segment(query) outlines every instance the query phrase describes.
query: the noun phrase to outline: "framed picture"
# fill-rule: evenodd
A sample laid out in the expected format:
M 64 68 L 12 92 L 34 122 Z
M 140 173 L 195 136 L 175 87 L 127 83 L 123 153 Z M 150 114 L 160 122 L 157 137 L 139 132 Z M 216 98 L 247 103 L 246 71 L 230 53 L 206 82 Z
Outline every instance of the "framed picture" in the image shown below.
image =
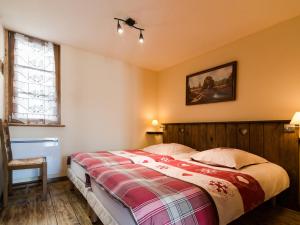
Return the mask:
M 204 104 L 211 103 L 229 101 L 235 100 L 236 96 L 236 85 L 237 65 L 237 61 L 235 61 L 206 70 L 189 75 L 186 78 L 186 105 Z

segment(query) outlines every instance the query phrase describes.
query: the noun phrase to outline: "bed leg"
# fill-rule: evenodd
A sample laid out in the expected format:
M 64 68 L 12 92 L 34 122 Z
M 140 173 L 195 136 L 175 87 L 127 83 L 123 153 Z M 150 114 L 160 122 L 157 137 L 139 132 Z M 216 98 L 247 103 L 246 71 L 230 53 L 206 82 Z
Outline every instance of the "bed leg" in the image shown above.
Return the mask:
M 69 182 L 69 190 L 71 191 L 75 191 L 75 187 L 72 181 L 70 179 Z
M 90 219 L 93 224 L 97 222 L 98 221 L 98 217 L 92 208 L 89 206 L 89 215 Z
M 276 197 L 273 197 L 271 200 L 272 207 L 275 208 L 277 204 L 276 201 Z

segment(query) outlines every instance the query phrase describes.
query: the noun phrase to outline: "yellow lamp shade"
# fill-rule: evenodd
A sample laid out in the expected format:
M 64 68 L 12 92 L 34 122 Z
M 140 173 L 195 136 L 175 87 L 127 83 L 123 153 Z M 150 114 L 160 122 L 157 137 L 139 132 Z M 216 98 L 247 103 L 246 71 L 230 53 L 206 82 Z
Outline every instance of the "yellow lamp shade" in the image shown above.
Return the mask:
M 300 125 L 300 112 L 296 112 L 293 117 L 291 121 L 290 120 L 290 124 L 296 125 Z
M 152 124 L 153 126 L 157 126 L 159 124 L 158 120 L 154 119 L 153 121 L 152 119 Z

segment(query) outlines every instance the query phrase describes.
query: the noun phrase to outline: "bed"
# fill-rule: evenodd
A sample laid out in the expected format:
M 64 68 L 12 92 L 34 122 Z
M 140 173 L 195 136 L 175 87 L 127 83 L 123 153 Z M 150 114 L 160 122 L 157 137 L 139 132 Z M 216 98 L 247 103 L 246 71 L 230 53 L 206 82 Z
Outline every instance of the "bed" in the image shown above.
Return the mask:
M 86 198 L 92 208 L 104 224 L 135 224 L 135 221 L 129 209 L 113 197 L 108 194 L 94 179 L 91 179 L 90 187 L 86 187 L 86 177 L 85 179 L 86 170 L 81 166 L 74 162 L 71 163 L 68 173 L 70 179 Z M 247 167 L 241 171 L 252 176 L 260 183 L 260 185 L 266 194 L 265 201 L 275 196 L 284 190 L 289 187 L 289 182 L 285 172 L 276 165 L 271 163 Z M 271 134 L 273 139 L 277 135 L 281 137 L 284 132 L 283 126 L 283 122 L 264 122 L 248 123 L 246 128 L 245 127 L 243 122 L 243 129 L 246 129 L 242 131 L 239 123 L 220 124 L 205 124 L 206 129 L 212 125 L 215 127 L 214 132 L 220 128 L 219 125 L 224 126 L 225 130 L 225 142 L 226 140 L 226 131 L 232 129 L 234 126 L 236 134 L 237 143 L 245 139 L 245 136 L 248 136 L 248 149 L 251 145 L 249 130 L 254 124 L 256 129 L 261 126 L 267 128 L 274 127 L 276 132 Z M 166 125 L 166 131 L 164 134 L 164 138 L 165 142 L 170 142 L 177 141 L 186 143 L 192 139 L 185 141 L 190 137 L 185 132 L 184 128 L 191 129 L 191 127 L 196 124 L 178 125 L 171 124 L 170 126 Z M 285 138 L 288 139 L 287 143 L 297 140 L 297 144 L 299 139 L 292 133 L 285 133 Z M 280 150 L 283 151 L 291 152 L 291 150 L 296 151 L 294 146 L 289 145 L 281 146 Z M 291 183 L 291 187 L 288 192 L 285 193 L 285 196 L 289 196 L 290 189 L 294 189 L 295 181 L 293 180 L 296 176 L 292 176 Z M 206 130 L 207 133 L 206 138 L 206 142 L 215 142 L 209 138 L 212 134 L 211 131 Z M 289 173 L 291 165 L 283 166 Z M 267 171 L 272 171 L 266 176 L 260 171 Z M 263 140 L 268 141 L 268 136 L 261 134 L 265 137 Z M 263 150 L 268 147 L 263 144 Z M 261 132 L 268 131 L 268 129 L 265 129 Z M 192 142 L 189 146 L 194 147 Z M 199 127 L 204 125 L 202 124 L 198 124 Z M 282 199 L 286 199 L 290 197 L 285 197 Z M 298 145 L 297 146 L 297 153 L 298 151 Z M 274 161 L 273 159 L 269 161 Z
M 68 175 L 70 179 L 87 200 L 89 204 L 100 219 L 106 224 L 136 224 L 135 220 L 130 210 L 119 201 L 113 197 L 100 185 L 93 179 L 91 179 L 91 185 L 86 188 L 86 177 L 87 171 L 78 163 L 72 160 L 70 166 Z M 265 163 L 247 167 L 238 171 L 242 173 L 248 174 L 256 179 L 260 184 L 265 194 L 264 202 L 275 196 L 284 190 L 289 187 L 289 179 L 285 171 L 280 167 L 272 163 Z M 186 159 L 182 159 L 182 157 L 176 157 L 181 159 L 180 161 L 204 166 L 209 168 L 227 171 L 234 171 L 236 170 L 225 168 L 215 167 L 192 161 Z M 237 212 L 225 220 L 227 222 L 219 224 L 225 224 L 242 215 L 241 213 Z M 157 164 L 150 163 L 148 167 L 152 167 Z M 269 170 L 268 174 L 264 173 Z M 170 176 L 173 174 L 168 174 L 166 175 Z
M 285 171 L 280 167 L 272 163 L 263 163 L 265 164 L 253 165 L 239 171 L 239 173 L 249 175 L 259 182 L 260 186 L 263 190 L 264 196 L 260 204 L 270 199 L 289 187 L 289 179 Z M 123 205 L 126 201 L 122 204 L 113 197 L 114 193 L 109 195 L 107 192 L 111 193 L 112 188 L 107 186 L 103 180 L 109 183 L 106 178 L 99 181 L 99 177 L 91 180 L 91 187 L 97 198 L 100 202 L 104 203 L 105 207 L 109 213 L 115 220 L 121 224 L 134 224 L 134 220 L 132 214 L 134 210 L 130 210 Z M 243 214 L 242 206 L 239 205 L 236 199 L 233 199 L 226 204 L 224 203 L 231 194 L 233 195 L 232 191 L 235 187 L 231 189 L 227 189 L 228 194 L 223 196 L 223 192 L 219 197 L 218 203 L 214 197 L 214 202 L 217 206 L 220 224 L 227 224 Z M 173 177 L 180 180 L 182 178 L 176 170 L 172 167 L 168 172 L 164 167 L 161 172 L 160 168 L 166 165 L 165 163 L 156 163 L 158 162 L 141 165 L 144 167 L 148 167 L 154 170 L 156 170 L 165 174 L 169 177 Z M 232 171 L 236 171 L 219 167 L 209 166 L 186 160 L 182 161 L 175 160 L 172 162 L 180 162 L 191 163 L 195 165 L 200 165 L 213 170 Z M 102 169 L 107 177 L 109 169 L 116 177 L 116 169 L 112 170 L 112 168 L 107 169 Z M 186 177 L 181 180 L 195 184 L 195 176 L 189 180 Z M 131 186 L 126 179 L 124 186 L 124 189 Z M 124 173 L 124 168 L 120 169 L 118 167 L 119 172 L 118 176 Z M 122 188 L 122 182 L 117 184 L 117 189 Z M 251 201 L 254 194 L 258 194 L 256 189 L 252 194 Z M 109 178 L 115 183 L 118 179 Z M 141 181 L 141 176 L 136 179 Z M 145 224 L 149 224 L 153 222 L 145 222 Z M 268 174 L 264 173 L 268 170 Z M 154 189 L 153 185 L 150 189 Z M 106 190 L 102 190 L 104 186 Z M 123 189 L 119 192 L 123 193 Z M 138 196 L 138 192 L 134 194 Z M 98 182 L 94 180 L 97 178 Z M 158 222 L 153 224 L 159 224 Z M 209 224 L 208 222 L 203 224 Z M 191 175 L 190 170 L 189 173 Z M 218 185 L 216 181 L 216 185 Z

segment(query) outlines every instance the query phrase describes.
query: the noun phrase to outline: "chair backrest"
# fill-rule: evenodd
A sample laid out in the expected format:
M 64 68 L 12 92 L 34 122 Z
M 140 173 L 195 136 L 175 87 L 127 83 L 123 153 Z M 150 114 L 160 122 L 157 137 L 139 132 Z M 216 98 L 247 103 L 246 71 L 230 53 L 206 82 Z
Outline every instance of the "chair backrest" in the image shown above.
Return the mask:
M 10 134 L 8 122 L 6 119 L 4 122 L 4 133 L 5 141 L 7 149 L 8 160 L 11 161 L 12 159 L 12 150 L 11 145 Z
M 11 148 L 10 137 L 8 124 L 7 122 L 3 122 L 0 118 L 0 133 L 1 145 L 1 149 L 3 161 L 3 165 L 6 166 L 7 166 L 8 162 L 10 162 L 12 159 L 12 153 Z

